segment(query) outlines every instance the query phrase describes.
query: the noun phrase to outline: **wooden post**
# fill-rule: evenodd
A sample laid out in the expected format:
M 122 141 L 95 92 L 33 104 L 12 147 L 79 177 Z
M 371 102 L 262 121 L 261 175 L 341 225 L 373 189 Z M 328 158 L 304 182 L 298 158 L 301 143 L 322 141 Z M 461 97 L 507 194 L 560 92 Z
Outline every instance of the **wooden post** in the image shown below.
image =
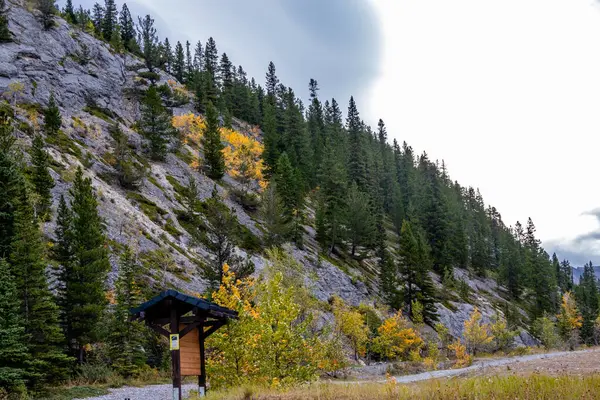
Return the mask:
M 204 344 L 205 339 L 204 334 L 204 321 L 202 321 L 198 328 L 199 332 L 200 361 L 200 374 L 198 378 L 198 387 L 199 385 L 198 391 L 200 397 L 204 397 L 206 393 L 206 381 L 205 358 L 205 348 Z
M 173 400 L 182 400 L 181 380 L 180 359 L 180 350 L 171 350 L 172 366 L 173 394 Z M 171 300 L 170 309 L 171 314 L 170 319 L 170 334 L 179 334 L 179 320 L 176 309 L 175 305 Z

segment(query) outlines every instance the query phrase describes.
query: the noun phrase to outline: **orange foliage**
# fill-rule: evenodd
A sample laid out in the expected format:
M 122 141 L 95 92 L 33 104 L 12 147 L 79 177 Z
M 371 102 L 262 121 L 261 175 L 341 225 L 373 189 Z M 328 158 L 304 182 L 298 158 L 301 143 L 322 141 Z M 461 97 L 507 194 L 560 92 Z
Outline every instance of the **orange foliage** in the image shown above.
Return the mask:
M 374 339 L 373 348 L 380 354 L 389 359 L 396 359 L 400 357 L 405 357 L 409 353 L 416 350 L 418 355 L 419 350 L 423 345 L 423 341 L 415 330 L 408 326 L 408 321 L 403 317 L 400 311 L 391 318 L 386 319 L 378 329 L 379 336 Z
M 175 116 L 172 119 L 172 125 L 180 131 L 182 142 L 186 144 L 193 144 L 199 147 L 202 136 L 202 134 L 206 126 L 203 118 L 190 112 L 186 114 Z

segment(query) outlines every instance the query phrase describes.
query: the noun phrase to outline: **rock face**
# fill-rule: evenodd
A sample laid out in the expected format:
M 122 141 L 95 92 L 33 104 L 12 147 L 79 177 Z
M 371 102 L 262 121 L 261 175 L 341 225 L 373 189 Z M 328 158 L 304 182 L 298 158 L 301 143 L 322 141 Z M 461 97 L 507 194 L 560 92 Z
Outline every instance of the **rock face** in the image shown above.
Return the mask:
M 146 161 L 147 173 L 140 186 L 134 189 L 123 189 L 115 179 L 116 172 L 109 159 L 115 144 L 109 132 L 109 127 L 117 122 L 128 137 L 129 147 L 137 154 L 143 154 L 144 139 L 130 127 L 139 117 L 139 96 L 148 84 L 138 73 L 144 71 L 143 61 L 133 56 L 114 54 L 108 45 L 56 18 L 55 27 L 44 31 L 35 11 L 27 11 L 23 0 L 9 0 L 9 27 L 15 38 L 14 42 L 0 44 L 0 93 L 16 110 L 20 143 L 27 149 L 41 117 L 31 110 L 47 105 L 50 94 L 54 94 L 63 118 L 62 130 L 68 144 L 50 144 L 48 149 L 56 167 L 52 173 L 56 183 L 53 193 L 55 208 L 61 195 L 68 193 L 74 170 L 81 165 L 87 176 L 91 177 L 98 196 L 100 213 L 106 222 L 107 234 L 113 246 L 130 245 L 141 255 L 161 251 L 168 261 L 155 261 L 152 276 L 156 285 L 163 287 L 174 287 L 194 293 L 201 292 L 207 287 L 198 272 L 199 264 L 209 261 L 209 254 L 203 245 L 195 243 L 178 221 L 177 212 L 183 208 L 178 199 L 178 186 L 185 185 L 190 177 L 194 177 L 198 183 L 202 200 L 210 196 L 214 185 L 236 215 L 240 224 L 257 237 L 263 236 L 261 221 L 230 199 L 227 194 L 241 185 L 229 176 L 217 183 L 190 167 L 189 159 L 198 152 L 185 144 L 175 153 L 170 153 L 164 162 Z M 302 264 L 303 280 L 318 300 L 326 302 L 335 294 L 351 305 L 378 302 L 376 260 L 363 260 L 363 275 L 353 266 L 328 261 L 319 255 L 314 228 L 306 226 L 306 241 L 309 245 L 303 250 L 287 244 L 285 251 Z M 474 292 L 473 304 L 457 301 L 452 303 L 452 310 L 438 303 L 440 319 L 455 337 L 462 337 L 463 324 L 477 304 L 487 322 L 495 312 L 492 300 L 504 301 L 502 288 L 498 288 L 493 280 L 471 280 L 464 271 L 457 270 L 457 278 L 466 280 Z M 268 262 L 263 252 L 235 249 L 240 256 L 247 257 L 254 263 L 257 274 L 264 270 Z M 189 103 L 173 109 L 175 115 L 194 111 Z M 47 235 L 53 237 L 55 222 L 50 220 L 44 228 Z M 524 333 L 519 340 L 526 345 L 534 343 L 531 337 Z M 160 72 L 159 85 L 175 78 Z M 108 284 L 113 282 L 118 270 L 115 264 Z M 331 322 L 331 314 L 324 313 L 319 319 Z M 23 84 L 23 90 L 14 92 L 15 82 Z M 314 211 L 308 210 L 307 214 L 313 217 Z

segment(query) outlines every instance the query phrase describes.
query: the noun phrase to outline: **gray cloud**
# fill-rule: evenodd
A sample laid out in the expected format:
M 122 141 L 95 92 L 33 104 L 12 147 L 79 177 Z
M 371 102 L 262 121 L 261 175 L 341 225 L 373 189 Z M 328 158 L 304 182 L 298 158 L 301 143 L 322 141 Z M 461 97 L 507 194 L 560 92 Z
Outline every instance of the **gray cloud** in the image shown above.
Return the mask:
M 334 97 L 344 106 L 353 94 L 359 105 L 367 103 L 366 92 L 377 76 L 381 52 L 379 22 L 372 7 L 367 0 L 262 0 L 258 2 L 239 0 L 171 0 L 138 0 L 127 3 L 133 15 L 150 13 L 155 19 L 160 35 L 169 37 L 171 41 L 188 40 L 194 44 L 198 39 L 204 43 L 209 36 L 214 37 L 220 52 L 225 51 L 235 64 L 240 64 L 262 84 L 269 60 L 275 63 L 280 80 L 285 84 L 294 88 L 298 96 L 307 99 L 309 78 L 317 79 L 321 87 L 320 97 L 324 99 Z M 94 0 L 80 0 L 85 7 L 91 8 Z
M 598 226 L 593 231 L 581 234 L 570 240 L 566 241 L 548 241 L 544 243 L 544 246 L 550 254 L 555 251 L 560 259 L 568 259 L 573 266 L 581 266 L 590 261 L 597 265 L 600 261 L 600 207 L 581 214 L 584 215 L 594 216 L 598 222 Z

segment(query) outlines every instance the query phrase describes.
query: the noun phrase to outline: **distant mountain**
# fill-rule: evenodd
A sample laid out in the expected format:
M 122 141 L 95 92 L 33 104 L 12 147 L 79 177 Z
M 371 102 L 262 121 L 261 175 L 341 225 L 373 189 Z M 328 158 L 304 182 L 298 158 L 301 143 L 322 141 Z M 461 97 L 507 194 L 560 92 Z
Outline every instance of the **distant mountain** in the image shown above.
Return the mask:
M 576 267 L 578 268 L 573 268 L 573 279 L 574 283 L 578 284 L 582 275 L 584 271 L 584 267 Z M 594 266 L 594 272 L 597 279 L 600 278 L 600 266 Z

